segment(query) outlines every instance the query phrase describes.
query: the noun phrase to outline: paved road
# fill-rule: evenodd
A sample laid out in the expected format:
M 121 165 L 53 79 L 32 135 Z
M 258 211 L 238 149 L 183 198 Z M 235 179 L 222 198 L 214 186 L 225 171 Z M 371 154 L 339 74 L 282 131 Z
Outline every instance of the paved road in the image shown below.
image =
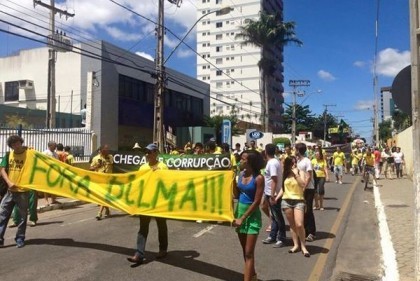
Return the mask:
M 27 246 L 21 249 L 15 248 L 13 239 L 16 229 L 8 229 L 6 235 L 5 248 L 0 249 L 0 280 L 136 280 L 242 280 L 243 263 L 240 246 L 233 228 L 228 225 L 189 222 L 169 220 L 169 254 L 166 259 L 157 261 L 154 257 L 158 250 L 156 227 L 152 220 L 147 248 L 148 263 L 132 268 L 125 258 L 133 254 L 138 226 L 138 218 L 114 211 L 112 217 L 101 221 L 94 220 L 98 206 L 87 204 L 64 210 L 55 210 L 40 214 L 39 226 L 27 229 Z M 379 248 L 375 223 L 375 211 L 372 201 L 373 196 L 371 192 L 364 192 L 360 184 L 352 184 L 356 177 L 346 176 L 344 184 L 327 183 L 326 211 L 316 211 L 317 231 L 317 240 L 309 244 L 308 249 L 312 254 L 311 258 L 305 258 L 301 253 L 287 254 L 289 246 L 278 249 L 258 243 L 256 251 L 256 264 L 259 280 L 335 280 L 360 266 L 366 269 L 363 273 L 377 276 L 379 270 Z M 359 242 L 350 247 L 342 241 L 354 240 Z M 266 237 L 266 232 L 261 232 L 259 241 Z

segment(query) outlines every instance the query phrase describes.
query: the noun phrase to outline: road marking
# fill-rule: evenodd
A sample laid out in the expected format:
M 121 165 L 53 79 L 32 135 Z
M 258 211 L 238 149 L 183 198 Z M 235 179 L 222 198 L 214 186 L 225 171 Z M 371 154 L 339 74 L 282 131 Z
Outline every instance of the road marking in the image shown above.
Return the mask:
M 212 230 L 216 225 L 212 225 L 208 226 L 192 236 L 195 238 L 197 238 Z
M 381 239 L 382 254 L 383 258 L 384 274 L 382 280 L 386 280 L 399 281 L 399 276 L 398 267 L 396 259 L 396 253 L 392 241 L 387 222 L 384 205 L 382 203 L 378 187 L 374 187 L 375 206 L 377 210 L 377 215 L 379 223 L 379 231 Z
M 334 237 L 336 237 L 337 232 L 342 222 L 344 215 L 348 208 L 350 201 L 355 190 L 358 182 L 357 178 L 353 184 L 343 203 L 342 207 L 330 231 L 332 235 L 328 238 L 327 238 L 325 244 L 324 242 L 323 248 L 329 251 L 321 252 L 319 257 L 310 275 L 309 276 L 308 280 L 315 281 L 320 279 L 328 257 L 328 253 L 329 253 L 331 248 L 334 241 Z

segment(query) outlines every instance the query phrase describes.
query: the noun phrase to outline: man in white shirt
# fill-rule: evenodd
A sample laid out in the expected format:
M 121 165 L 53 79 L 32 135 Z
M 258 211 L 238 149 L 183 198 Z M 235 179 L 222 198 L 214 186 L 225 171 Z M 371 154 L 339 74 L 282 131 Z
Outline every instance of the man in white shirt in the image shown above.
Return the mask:
M 295 152 L 297 159 L 297 167 L 301 173 L 300 174 L 305 182 L 304 194 L 306 206 L 306 211 L 304 217 L 304 224 L 306 235 L 306 241 L 310 242 L 314 241 L 316 232 L 315 218 L 313 212 L 313 203 L 315 191 L 313 180 L 313 170 L 311 162 L 308 158 L 304 156 L 306 152 L 306 145 L 303 143 L 298 143 L 295 147 Z
M 54 141 L 49 141 L 48 144 L 48 149 L 43 152 L 43 154 L 56 159 L 59 160 L 59 157 L 56 151 L 57 145 L 58 144 Z M 51 204 L 55 204 L 60 203 L 56 200 L 56 196 L 51 194 L 49 194 L 44 192 L 44 196 L 46 203 L 47 206 Z M 49 197 L 51 200 L 50 202 L 48 199 Z
M 265 147 L 265 153 L 267 158 L 267 162 L 264 177 L 265 177 L 264 198 L 268 203 L 270 208 L 272 221 L 271 226 L 270 236 L 263 240 L 263 244 L 271 244 L 275 243 L 274 247 L 278 248 L 283 246 L 285 242 L 286 236 L 285 220 L 282 214 L 281 207 L 281 199 L 277 200 L 275 199 L 281 188 L 282 184 L 282 169 L 281 162 L 275 158 L 276 146 L 273 144 L 267 144 Z

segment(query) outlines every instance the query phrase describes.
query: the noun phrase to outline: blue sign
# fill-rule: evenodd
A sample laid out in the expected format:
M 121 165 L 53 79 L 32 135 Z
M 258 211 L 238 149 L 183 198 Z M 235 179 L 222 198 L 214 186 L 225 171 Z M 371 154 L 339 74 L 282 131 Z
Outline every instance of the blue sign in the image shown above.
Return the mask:
M 250 138 L 256 140 L 254 139 L 259 139 L 263 137 L 265 135 L 262 132 L 258 131 L 253 131 L 249 133 L 249 136 Z
M 222 123 L 222 143 L 227 143 L 231 148 L 232 142 L 231 125 L 231 121 L 227 119 L 224 119 Z

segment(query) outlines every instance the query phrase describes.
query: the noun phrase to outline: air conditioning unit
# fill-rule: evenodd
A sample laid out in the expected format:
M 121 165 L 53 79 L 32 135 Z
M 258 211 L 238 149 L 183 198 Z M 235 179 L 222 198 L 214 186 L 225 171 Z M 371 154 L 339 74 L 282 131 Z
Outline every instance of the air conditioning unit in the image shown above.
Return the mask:
M 33 81 L 31 80 L 21 80 L 17 81 L 19 82 L 19 89 L 33 89 Z

